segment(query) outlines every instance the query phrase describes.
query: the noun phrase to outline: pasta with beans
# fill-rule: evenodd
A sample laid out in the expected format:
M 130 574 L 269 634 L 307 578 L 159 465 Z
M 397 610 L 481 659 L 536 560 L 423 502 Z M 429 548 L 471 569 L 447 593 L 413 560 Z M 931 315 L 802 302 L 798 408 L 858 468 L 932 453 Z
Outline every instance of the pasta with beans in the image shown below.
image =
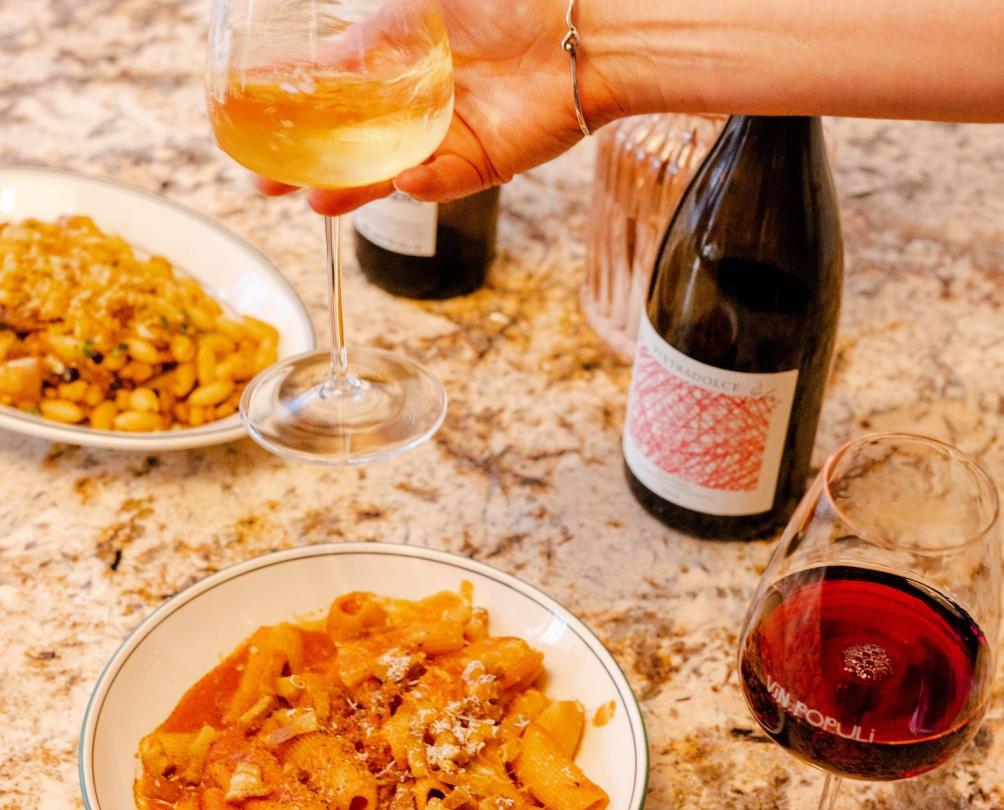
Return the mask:
M 87 425 L 95 429 L 142 432 L 201 426 L 236 412 L 245 383 L 277 358 L 279 335 L 273 326 L 248 315 L 232 317 L 193 279 L 178 275 L 163 256 L 139 257 L 126 241 L 101 231 L 90 218 L 74 215 L 50 224 L 33 219 L 18 223 L 0 223 L 0 405 L 12 406 L 61 423 Z
M 140 742 L 138 755 L 142 768 L 134 790 L 139 810 L 502 810 L 604 810 L 610 799 L 573 761 L 584 730 L 584 708 L 576 701 L 555 701 L 533 686 L 543 671 L 543 655 L 519 638 L 489 636 L 486 611 L 473 606 L 471 584 L 464 582 L 459 593 L 442 592 L 418 601 L 391 599 L 357 591 L 334 600 L 324 621 L 262 627 L 187 692 L 164 723 Z

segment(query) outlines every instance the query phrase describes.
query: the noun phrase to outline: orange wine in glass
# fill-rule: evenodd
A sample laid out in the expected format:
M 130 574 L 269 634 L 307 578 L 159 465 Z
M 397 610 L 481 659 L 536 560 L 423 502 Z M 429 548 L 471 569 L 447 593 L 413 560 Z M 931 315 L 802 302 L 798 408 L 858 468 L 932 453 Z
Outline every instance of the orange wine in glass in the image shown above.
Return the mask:
M 322 188 L 351 188 L 383 181 L 424 160 L 435 150 L 449 127 L 453 109 L 452 62 L 445 26 L 435 0 L 215 0 L 210 34 L 207 102 L 216 142 L 232 158 L 255 173 L 284 183 Z M 354 347 L 350 361 L 344 330 L 338 222 L 324 217 L 330 292 L 331 350 L 291 357 L 262 372 L 247 388 L 241 404 L 241 415 L 252 437 L 268 449 L 286 457 L 320 463 L 359 463 L 393 456 L 427 440 L 445 416 L 446 395 L 438 381 L 420 365 L 407 358 L 375 348 Z

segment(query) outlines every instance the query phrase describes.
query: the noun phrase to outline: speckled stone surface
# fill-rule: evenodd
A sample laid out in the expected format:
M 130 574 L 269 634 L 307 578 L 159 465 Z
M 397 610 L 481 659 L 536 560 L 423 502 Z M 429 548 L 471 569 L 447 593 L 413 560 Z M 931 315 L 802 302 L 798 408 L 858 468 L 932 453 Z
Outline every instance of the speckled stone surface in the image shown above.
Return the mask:
M 651 741 L 651 808 L 813 808 L 822 777 L 772 745 L 753 724 L 737 687 L 734 662 L 738 624 L 772 545 L 699 542 L 667 531 L 635 505 L 622 479 L 619 440 L 629 368 L 606 352 L 576 308 L 593 155 L 586 146 L 514 183 L 504 191 L 500 257 L 485 291 L 463 300 L 423 305 L 392 298 L 367 285 L 350 261 L 346 286 L 350 336 L 422 357 L 444 380 L 451 396 L 450 415 L 435 441 L 402 459 L 362 469 L 323 469 L 286 464 L 246 440 L 218 448 L 161 455 L 130 455 L 62 446 L 3 432 L 0 442 L 0 810 L 79 808 L 75 751 L 79 725 L 93 682 L 122 637 L 167 596 L 225 565 L 273 549 L 325 541 L 362 540 L 405 542 L 458 551 L 496 565 L 548 590 L 593 626 L 624 666 L 641 700 Z M 947 438 L 979 456 L 1000 481 L 1004 473 L 1004 128 L 839 120 L 833 123 L 846 238 L 847 276 L 838 358 L 817 441 L 816 463 L 846 439 L 869 429 L 918 429 Z M 246 176 L 212 147 L 200 90 L 206 3 L 192 0 L 0 0 L 0 162 L 32 162 L 102 174 L 162 192 L 220 220 L 267 254 L 291 278 L 323 333 L 325 298 L 319 223 L 300 198 L 266 200 L 251 193 Z M 891 786 L 847 785 L 838 808 L 1004 808 L 1004 683 L 999 679 L 988 720 L 964 755 L 933 775 Z

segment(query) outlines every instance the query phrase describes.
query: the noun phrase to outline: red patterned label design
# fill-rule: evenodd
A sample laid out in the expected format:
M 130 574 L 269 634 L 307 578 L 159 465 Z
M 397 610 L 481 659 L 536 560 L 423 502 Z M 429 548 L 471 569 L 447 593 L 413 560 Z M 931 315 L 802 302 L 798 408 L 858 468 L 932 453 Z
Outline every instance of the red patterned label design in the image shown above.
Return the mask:
M 720 369 L 695 361 L 672 347 L 656 333 L 646 316 L 640 325 L 623 442 L 625 458 L 634 475 L 654 493 L 682 507 L 714 515 L 748 515 L 770 510 L 773 500 L 799 371 L 795 370 L 766 374 L 751 374 Z

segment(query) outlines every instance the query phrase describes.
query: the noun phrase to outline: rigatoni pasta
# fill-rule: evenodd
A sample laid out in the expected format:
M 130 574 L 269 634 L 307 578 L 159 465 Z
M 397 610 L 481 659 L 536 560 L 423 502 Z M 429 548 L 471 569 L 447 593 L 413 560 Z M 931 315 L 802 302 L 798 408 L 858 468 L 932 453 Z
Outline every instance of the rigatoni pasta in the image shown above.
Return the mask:
M 520 638 L 490 636 L 486 611 L 473 607 L 471 585 L 465 582 L 459 593 L 443 592 L 418 601 L 383 598 L 370 593 L 351 593 L 334 600 L 324 621 L 263 627 L 189 690 L 165 722 L 141 741 L 138 754 L 142 770 L 134 786 L 139 810 L 510 810 L 544 807 L 556 810 L 601 810 L 609 804 L 607 794 L 585 776 L 573 760 L 584 729 L 584 708 L 576 701 L 553 701 L 533 685 L 543 670 L 543 655 Z
M 0 405 L 12 406 L 62 423 L 87 425 L 96 429 L 135 432 L 197 427 L 235 413 L 246 381 L 276 360 L 279 336 L 274 327 L 250 316 L 230 316 L 194 279 L 178 276 L 163 256 L 139 257 L 123 239 L 102 232 L 89 218 L 75 215 L 50 224 L 34 220 L 0 224 Z
M 598 810 L 607 806 L 608 799 L 604 791 L 590 781 L 571 759 L 562 753 L 544 727 L 533 721 L 523 734 L 520 754 L 515 762 L 515 772 L 518 778 L 527 785 L 533 796 L 544 806 L 558 810 Z

